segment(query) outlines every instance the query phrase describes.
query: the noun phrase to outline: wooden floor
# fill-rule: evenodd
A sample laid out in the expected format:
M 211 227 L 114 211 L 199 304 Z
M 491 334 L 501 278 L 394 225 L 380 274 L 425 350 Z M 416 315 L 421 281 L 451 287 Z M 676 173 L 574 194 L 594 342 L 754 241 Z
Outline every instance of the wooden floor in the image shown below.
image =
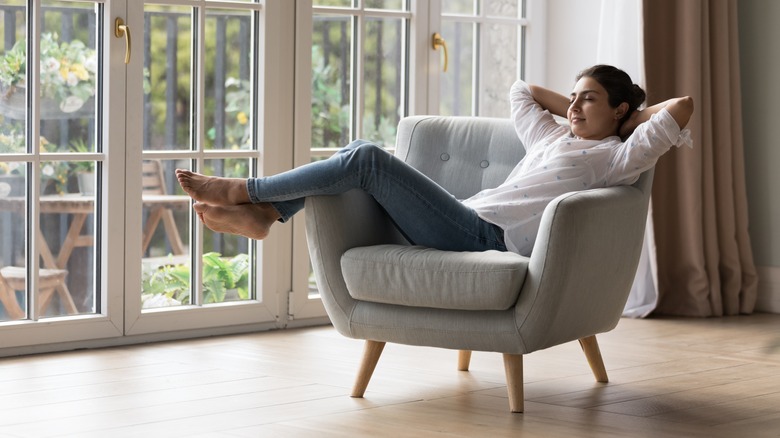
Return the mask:
M 330 326 L 137 346 L 0 359 L 0 437 L 276 437 L 501 437 L 505 436 L 572 437 L 594 436 L 623 437 L 780 437 L 780 315 L 758 315 L 712 319 L 672 319 L 622 320 L 616 330 L 598 337 L 611 383 L 596 384 L 577 342 L 525 355 L 525 414 L 509 414 L 501 355 L 493 353 L 474 353 L 470 372 L 456 372 L 457 352 L 447 350 L 391 345 L 386 347 L 364 399 L 353 399 L 348 396 L 362 350 L 362 342 L 341 337 Z

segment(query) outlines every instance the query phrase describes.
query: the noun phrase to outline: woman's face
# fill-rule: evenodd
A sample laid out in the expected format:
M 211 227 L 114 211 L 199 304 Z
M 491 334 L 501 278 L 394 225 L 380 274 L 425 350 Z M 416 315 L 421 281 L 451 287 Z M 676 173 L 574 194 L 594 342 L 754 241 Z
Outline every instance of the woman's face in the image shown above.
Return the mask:
M 610 106 L 608 100 L 608 94 L 605 88 L 594 79 L 590 77 L 582 77 L 576 84 L 570 96 L 570 105 L 567 112 L 567 116 L 573 134 L 578 138 L 593 140 L 600 140 L 617 134 L 620 119 L 624 113 L 626 105 L 622 104 L 616 108 Z

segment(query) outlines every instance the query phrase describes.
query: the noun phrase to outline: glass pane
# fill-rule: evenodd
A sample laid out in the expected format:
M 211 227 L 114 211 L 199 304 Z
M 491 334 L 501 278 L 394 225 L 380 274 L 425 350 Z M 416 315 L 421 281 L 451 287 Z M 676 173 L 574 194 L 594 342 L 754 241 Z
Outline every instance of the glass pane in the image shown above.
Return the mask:
M 510 111 L 507 95 L 509 89 L 514 81 L 518 76 L 518 38 L 519 28 L 513 25 L 484 24 L 482 28 L 482 32 L 480 57 L 481 72 L 479 96 L 479 115 L 490 117 L 507 117 Z M 493 48 L 500 47 L 500 51 Z
M 40 235 L 39 246 L 41 257 L 38 291 L 40 316 L 45 317 L 94 312 L 96 308 L 96 262 L 95 203 L 96 161 L 80 160 L 75 154 L 72 160 L 41 161 Z M 41 6 L 42 30 L 40 37 L 40 118 L 41 152 L 92 153 L 96 151 L 96 133 L 99 122 L 96 118 L 96 106 L 99 75 L 97 17 L 95 5 L 91 2 L 44 1 Z
M 462 14 L 471 15 L 476 13 L 476 0 L 442 0 L 442 4 L 441 6 L 443 14 Z
M 503 17 L 510 18 L 515 18 L 519 17 L 519 0 L 483 0 L 483 3 L 485 10 L 487 16 Z
M 84 152 L 93 152 L 94 148 L 88 150 L 86 145 L 94 145 L 97 83 L 98 64 L 96 50 L 96 20 L 94 4 L 87 3 L 44 2 L 42 6 L 43 30 L 40 40 L 41 66 L 40 70 L 41 78 L 40 100 L 41 108 L 41 142 L 46 146 L 45 150 L 62 152 L 75 150 L 79 148 Z
M 11 0 L 3 2 L 0 6 L 0 154 L 9 153 L 22 153 L 26 151 L 25 132 L 26 106 L 26 46 L 25 31 L 26 27 L 25 2 L 21 0 Z
M 449 52 L 449 62 L 448 71 L 440 74 L 440 115 L 457 115 L 468 116 L 473 115 L 473 98 L 474 70 L 475 64 L 474 55 L 475 25 L 469 23 L 453 22 L 442 22 L 444 36 L 447 41 Z
M 313 22 L 312 73 L 312 147 L 325 147 L 338 148 L 350 142 L 350 115 L 352 106 L 350 89 L 351 85 L 351 18 L 320 15 L 316 15 Z
M 352 7 L 354 2 L 358 0 L 313 0 L 312 4 L 316 7 L 317 6 L 325 6 L 346 7 Z
M 145 6 L 143 43 L 144 69 L 144 150 L 189 150 L 192 142 L 191 131 L 192 112 L 191 108 L 192 34 L 192 10 L 186 7 L 156 6 Z
M 405 0 L 365 0 L 365 8 L 370 9 L 398 10 L 405 10 L 406 2 Z
M 90 313 L 95 311 L 95 265 L 96 243 L 94 222 L 95 214 L 95 198 L 93 194 L 80 192 L 77 169 L 94 168 L 94 162 L 59 161 L 41 161 L 40 234 L 39 246 L 41 258 L 41 263 L 39 295 L 41 316 L 58 316 L 67 314 Z M 94 173 L 85 176 L 94 184 Z M 84 191 L 95 193 L 93 188 Z
M 26 171 L 25 163 L 0 161 L 0 321 L 22 319 L 27 316 L 26 271 L 26 256 L 25 252 L 26 244 L 26 205 L 25 201 Z
M 190 303 L 190 254 L 189 250 L 190 222 L 190 198 L 184 194 L 176 180 L 174 172 L 175 168 L 188 168 L 188 161 L 162 160 L 145 160 L 142 167 L 143 171 L 142 186 L 143 217 L 142 246 L 143 251 L 142 268 L 142 308 L 149 308 L 173 306 Z
M 204 227 L 203 234 L 204 240 L 202 274 L 203 296 L 204 304 L 210 304 L 231 301 L 253 299 L 249 286 L 250 269 L 249 244 L 249 239 L 237 235 L 218 233 L 212 231 Z M 204 172 L 209 175 L 245 178 L 249 176 L 249 159 L 221 159 L 219 160 L 206 160 Z
M 405 64 L 402 60 L 402 45 L 403 41 L 402 19 L 389 19 L 367 18 L 366 28 L 364 70 L 365 100 L 362 137 L 375 142 L 380 145 L 392 146 L 395 140 L 396 128 L 400 118 L 399 111 L 402 101 L 402 81 L 404 76 L 402 70 Z
M 0 109 L 0 155 L 14 153 L 22 153 L 26 152 L 26 138 L 23 121 L 19 121 L 3 117 L 4 112 Z M 0 168 L 0 175 L 4 174 L 7 169 Z M 21 102 L 22 107 L 26 106 L 25 99 L 22 95 L 23 102 Z
M 97 17 L 100 11 L 93 2 L 42 1 L 41 5 L 40 64 L 40 150 L 44 158 L 40 163 L 40 227 L 36 232 L 41 259 L 38 275 L 38 297 L 40 317 L 47 317 L 94 312 L 97 306 L 96 276 L 95 191 L 95 161 L 79 159 L 78 154 L 97 152 L 96 135 L 97 129 L 96 106 L 99 77 Z M 28 147 L 24 129 L 27 105 L 26 68 L 29 56 L 25 36 L 25 11 L 18 0 L 0 4 L 0 18 L 3 51 L 0 57 L 0 152 L 5 153 L 28 153 Z M 3 227 L 0 249 L 0 267 L 3 271 L 0 290 L 6 317 L 16 318 L 18 308 L 24 309 L 29 285 L 25 265 L 25 227 L 19 221 L 26 207 L 25 199 L 27 162 L 0 162 L 0 197 L 3 201 L 0 216 Z M 72 159 L 52 161 L 44 157 L 50 152 L 73 153 Z
M 251 58 L 251 13 L 219 10 L 207 10 L 206 23 L 206 31 L 205 82 L 206 86 L 205 111 L 206 149 L 250 149 L 252 132 L 251 102 L 250 68 Z

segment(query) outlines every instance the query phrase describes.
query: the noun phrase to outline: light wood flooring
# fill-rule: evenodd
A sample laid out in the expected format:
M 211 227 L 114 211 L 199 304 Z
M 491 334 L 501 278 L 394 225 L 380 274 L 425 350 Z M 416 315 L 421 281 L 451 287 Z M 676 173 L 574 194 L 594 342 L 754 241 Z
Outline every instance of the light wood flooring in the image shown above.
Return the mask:
M 598 336 L 610 383 L 596 383 L 577 342 L 525 355 L 525 414 L 509 413 L 501 354 L 474 352 L 470 372 L 458 372 L 456 351 L 387 344 L 364 399 L 348 397 L 362 351 L 362 341 L 343 338 L 331 326 L 92 350 L 0 359 L 0 437 L 307 437 L 612 437 L 780 437 L 780 315 L 758 314 L 747 316 L 705 319 L 674 319 L 622 320 L 615 331 Z

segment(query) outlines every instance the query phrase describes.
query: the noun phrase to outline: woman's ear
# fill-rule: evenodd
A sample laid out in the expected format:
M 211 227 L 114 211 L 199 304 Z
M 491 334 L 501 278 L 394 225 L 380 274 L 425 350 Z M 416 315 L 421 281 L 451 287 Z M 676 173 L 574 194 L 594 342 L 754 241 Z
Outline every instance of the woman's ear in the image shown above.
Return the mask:
M 626 114 L 629 108 L 629 106 L 627 102 L 623 102 L 615 108 L 615 119 L 617 120 L 621 120 Z

